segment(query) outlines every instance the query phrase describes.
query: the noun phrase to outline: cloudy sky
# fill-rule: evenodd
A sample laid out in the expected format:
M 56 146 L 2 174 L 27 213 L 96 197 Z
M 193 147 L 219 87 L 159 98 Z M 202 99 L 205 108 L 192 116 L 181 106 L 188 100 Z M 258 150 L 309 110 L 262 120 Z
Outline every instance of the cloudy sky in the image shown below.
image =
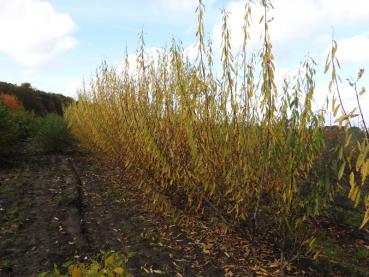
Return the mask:
M 0 81 L 16 83 L 29 82 L 35 87 L 44 90 L 75 96 L 75 91 L 84 78 L 88 79 L 100 63 L 104 60 L 117 65 L 122 61 L 126 45 L 130 53 L 134 53 L 137 46 L 138 35 L 143 27 L 148 48 L 165 47 L 175 37 L 183 42 L 184 47 L 190 48 L 194 41 L 196 29 L 196 17 L 194 13 L 197 0 L 77 0 L 0 0 Z M 271 24 L 271 33 L 278 71 L 276 76 L 282 76 L 293 72 L 300 61 L 309 54 L 319 63 L 320 68 L 324 68 L 324 60 L 329 50 L 332 32 L 339 45 L 338 56 L 344 68 L 341 74 L 343 79 L 355 75 L 359 68 L 368 68 L 369 58 L 369 4 L 366 0 L 273 0 L 275 8 L 271 15 L 275 18 Z M 223 7 L 229 12 L 234 48 L 238 47 L 242 39 L 241 30 L 245 1 L 205 0 L 206 8 L 206 32 L 213 40 L 216 49 L 220 44 L 220 11 Z M 251 47 L 256 47 L 260 34 L 260 28 L 258 24 L 260 12 L 256 6 L 253 21 Z M 343 85 L 345 97 L 349 101 L 353 100 L 353 93 Z M 327 86 L 321 81 L 317 87 L 322 90 Z M 363 85 L 369 80 L 365 77 Z

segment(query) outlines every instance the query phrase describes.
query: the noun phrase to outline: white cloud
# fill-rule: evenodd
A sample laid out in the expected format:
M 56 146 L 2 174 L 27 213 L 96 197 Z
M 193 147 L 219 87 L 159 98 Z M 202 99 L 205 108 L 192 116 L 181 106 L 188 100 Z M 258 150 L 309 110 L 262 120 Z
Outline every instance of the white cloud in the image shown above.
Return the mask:
M 315 1 L 307 0 L 292 1 L 284 0 L 277 0 L 275 3 L 275 9 L 272 13 L 272 16 L 275 17 L 275 22 L 271 23 L 272 28 L 271 32 L 275 39 L 279 42 L 292 39 L 307 38 L 320 32 L 324 32 L 331 31 L 331 27 L 346 25 L 359 24 L 365 22 L 369 22 L 369 10 L 367 7 L 368 4 L 366 0 L 346 1 L 348 0 L 313 0 Z
M 194 12 L 198 4 L 198 0 L 158 0 L 159 3 L 163 8 L 171 10 L 175 12 L 191 13 Z M 214 2 L 216 0 L 207 0 L 203 1 L 206 6 L 206 7 L 210 7 Z
M 343 0 L 275 0 L 273 3 L 275 9 L 269 12 L 268 18 L 275 18 L 270 24 L 270 33 L 273 44 L 279 53 L 284 56 L 288 55 L 292 42 L 307 40 L 307 44 L 313 42 L 320 35 L 330 34 L 333 27 L 339 27 L 358 26 L 363 23 L 369 23 L 369 12 L 367 0 L 357 0 L 353 1 Z M 232 35 L 232 44 L 234 48 L 238 48 L 243 42 L 243 33 L 242 28 L 243 22 L 245 1 L 233 1 L 226 6 L 226 10 L 230 13 L 229 22 Z M 252 15 L 253 20 L 250 32 L 251 38 L 250 45 L 250 49 L 253 50 L 260 48 L 260 36 L 262 32 L 262 26 L 258 23 L 260 18 L 263 14 L 263 10 L 259 4 L 252 5 L 253 12 Z M 221 17 L 219 17 L 218 23 L 214 26 L 213 35 L 214 44 L 219 48 L 221 44 L 221 30 L 222 26 Z M 309 44 L 304 46 L 309 48 Z M 307 48 L 305 51 L 312 50 Z
M 338 41 L 338 45 L 337 54 L 340 61 L 344 63 L 351 62 L 362 63 L 369 60 L 369 34 L 361 34 L 355 36 L 343 39 Z
M 346 112 L 350 112 L 356 108 L 356 113 L 358 113 L 358 106 L 354 88 L 349 85 L 348 81 L 344 78 L 342 78 L 342 82 L 339 82 L 339 90 L 344 107 Z M 313 108 L 317 110 L 317 109 L 326 108 L 326 100 L 327 96 L 331 99 L 332 95 L 329 91 L 328 84 L 330 83 L 326 80 L 321 79 L 323 78 L 317 78 L 316 81 L 315 93 L 314 94 Z M 364 95 L 359 96 L 359 100 L 361 105 L 363 109 L 363 113 L 365 121 L 369 123 L 369 111 L 365 104 L 369 102 L 369 94 L 365 93 Z M 364 73 L 364 80 L 360 81 L 357 86 L 358 91 L 362 90 L 361 89 L 368 81 Z M 334 119 L 331 113 L 327 118 L 326 116 L 327 124 L 334 124 Z M 353 125 L 358 125 L 358 122 L 361 122 L 361 118 L 356 118 L 352 120 Z M 335 92 L 336 104 L 339 102 L 337 92 Z M 336 118 L 343 114 L 341 110 L 337 114 Z M 328 107 L 328 110 L 331 111 L 331 103 Z M 356 74 L 351 74 L 355 77 Z M 332 89 L 335 91 L 335 88 Z
M 30 66 L 40 65 L 49 61 L 58 54 L 72 48 L 76 45 L 76 40 L 72 34 L 77 27 L 69 15 L 64 13 L 57 13 L 49 2 L 40 0 L 0 0 L 0 35 L 1 39 L 0 48 L 0 52 L 4 53 L 11 56 L 19 63 L 23 65 Z
M 191 12 L 195 10 L 197 4 L 197 0 L 159 0 L 161 6 L 162 6 L 173 11 Z
M 61 92 L 63 94 L 67 96 L 74 97 L 72 98 L 77 98 L 77 92 L 81 89 L 83 85 L 83 81 L 81 77 L 81 80 L 75 80 L 70 82 L 66 84 Z

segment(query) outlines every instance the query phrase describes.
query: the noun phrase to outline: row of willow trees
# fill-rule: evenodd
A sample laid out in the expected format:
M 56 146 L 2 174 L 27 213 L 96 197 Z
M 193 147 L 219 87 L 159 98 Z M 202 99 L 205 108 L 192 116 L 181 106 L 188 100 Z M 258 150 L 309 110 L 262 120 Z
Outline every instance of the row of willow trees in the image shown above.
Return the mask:
M 133 185 L 139 186 L 162 208 L 183 207 L 198 212 L 213 211 L 225 224 L 246 226 L 253 235 L 269 230 L 279 242 L 282 250 L 300 246 L 310 237 L 311 232 L 306 219 L 316 217 L 331 207 L 337 194 L 348 194 L 358 208 L 364 211 L 363 227 L 369 220 L 369 199 L 365 192 L 366 177 L 369 173 L 368 140 L 351 141 L 352 134 L 349 123 L 355 112 L 346 112 L 340 100 L 337 71 L 339 66 L 336 56 L 337 45 L 333 43 L 331 52 L 327 60 L 326 72 L 333 73 L 327 100 L 330 104 L 319 109 L 312 105 L 315 89 L 315 62 L 310 59 L 304 62 L 294 78 L 284 81 L 281 87 L 276 85 L 274 60 L 268 27 L 270 18 L 268 14 L 273 5 L 267 0 L 261 2 L 265 14 L 260 21 L 264 26 L 263 46 L 257 55 L 246 55 L 249 38 L 251 3 L 245 3 L 244 42 L 242 48 L 236 59 L 232 53 L 227 11 L 223 13 L 221 59 L 222 71 L 214 70 L 212 44 L 205 39 L 203 18 L 204 6 L 201 0 L 197 9 L 198 22 L 197 41 L 198 53 L 197 62 L 192 62 L 185 56 L 181 44 L 173 42 L 171 47 L 158 52 L 159 59 L 146 59 L 143 36 L 137 54 L 137 65 L 135 69 L 130 68 L 127 55 L 122 73 L 103 64 L 90 84 L 80 91 L 79 100 L 67 109 L 65 115 L 74 133 L 84 147 L 119 166 Z M 325 120 L 327 113 L 334 113 L 341 128 L 334 141 L 327 142 L 327 130 Z

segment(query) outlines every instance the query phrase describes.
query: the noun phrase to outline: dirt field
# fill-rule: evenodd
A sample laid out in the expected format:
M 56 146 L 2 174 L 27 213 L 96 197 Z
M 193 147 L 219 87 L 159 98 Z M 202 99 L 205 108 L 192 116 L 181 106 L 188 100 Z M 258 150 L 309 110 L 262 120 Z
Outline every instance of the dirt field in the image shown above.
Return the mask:
M 107 250 L 116 249 L 134 256 L 130 262 L 133 272 L 144 270 L 146 265 L 149 271 L 160 265 L 167 271 L 174 272 L 174 266 L 170 262 L 168 253 L 152 245 L 150 241 L 143 238 L 151 229 L 135 219 L 138 215 L 130 215 L 118 191 L 119 199 L 115 200 L 109 192 L 109 188 L 91 171 L 82 180 L 78 173 L 75 164 L 84 165 L 88 164 L 80 159 L 76 164 L 74 157 L 60 156 L 39 156 L 23 162 L 14 168 L 6 168 L 0 171 L 0 210 L 1 214 L 0 245 L 0 276 L 33 276 L 40 272 L 50 270 L 54 264 L 60 265 L 69 260 L 83 260 L 93 256 L 101 250 Z
M 182 216 L 180 221 L 174 219 L 173 215 L 160 213 L 149 208 L 150 199 L 146 199 L 138 189 L 129 185 L 123 178 L 124 174 L 116 169 L 107 168 L 80 152 L 72 155 L 36 155 L 19 162 L 14 166 L 0 169 L 0 276 L 36 276 L 38 273 L 51 270 L 54 264 L 60 266 L 67 261 L 74 260 L 83 261 L 95 256 L 101 250 L 112 250 L 119 251 L 129 256 L 128 267 L 133 276 L 277 276 L 281 273 L 277 262 L 278 256 L 270 245 L 258 244 L 258 253 L 252 253 L 250 240 L 236 232 L 225 235 L 223 229 L 211 219 Z M 286 270 L 287 275 L 300 276 L 346 276 L 342 271 L 335 272 L 332 268 L 318 268 L 311 263 L 300 261 L 299 265 L 291 265 Z

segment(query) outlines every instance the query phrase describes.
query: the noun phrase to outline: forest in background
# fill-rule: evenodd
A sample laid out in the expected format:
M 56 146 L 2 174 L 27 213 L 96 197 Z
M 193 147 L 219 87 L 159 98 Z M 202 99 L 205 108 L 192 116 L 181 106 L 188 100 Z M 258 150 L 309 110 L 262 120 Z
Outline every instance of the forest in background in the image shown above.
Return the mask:
M 20 85 L 13 84 L 4 82 L 0 82 L 0 94 L 6 94 L 15 96 L 22 104 L 26 111 L 33 112 L 37 115 L 44 116 L 48 113 L 55 113 L 61 115 L 63 114 L 63 107 L 74 102 L 73 98 L 65 96 L 61 94 L 51 93 L 46 92 L 33 88 L 30 83 L 24 83 Z

